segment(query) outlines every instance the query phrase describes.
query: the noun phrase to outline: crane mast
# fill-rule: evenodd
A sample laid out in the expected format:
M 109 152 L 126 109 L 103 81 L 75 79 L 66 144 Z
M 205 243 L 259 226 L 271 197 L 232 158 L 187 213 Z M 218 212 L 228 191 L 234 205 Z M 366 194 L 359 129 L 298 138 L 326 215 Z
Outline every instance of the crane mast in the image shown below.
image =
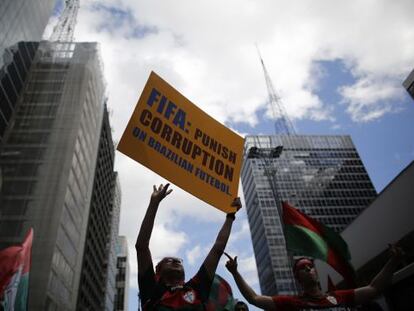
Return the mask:
M 293 124 L 289 118 L 284 108 L 284 106 L 280 98 L 274 88 L 274 87 L 264 63 L 263 59 L 258 48 L 257 49 L 262 66 L 264 72 L 267 89 L 268 91 L 269 103 L 272 113 L 274 120 L 275 134 L 280 134 L 295 135 L 295 130 Z
M 62 12 L 59 18 L 58 22 L 54 28 L 49 41 L 58 42 L 72 42 L 74 39 L 74 31 L 76 23 L 78 13 L 80 5 L 80 0 L 65 0 L 65 7 Z

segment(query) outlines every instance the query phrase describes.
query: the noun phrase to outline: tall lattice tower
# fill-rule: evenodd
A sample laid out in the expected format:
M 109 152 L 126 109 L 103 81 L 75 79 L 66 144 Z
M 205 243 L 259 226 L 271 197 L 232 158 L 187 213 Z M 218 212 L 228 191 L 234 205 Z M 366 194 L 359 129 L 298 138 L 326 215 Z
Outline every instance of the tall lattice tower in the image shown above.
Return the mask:
M 284 106 L 280 98 L 274 88 L 271 80 L 267 70 L 264 63 L 263 59 L 258 48 L 257 49 L 262 66 L 264 73 L 268 92 L 269 100 L 269 104 L 271 108 L 274 120 L 275 134 L 280 134 L 295 135 L 295 129 L 284 108 Z
M 65 7 L 62 12 L 50 38 L 50 41 L 67 42 L 72 42 L 74 39 L 74 29 L 76 25 L 77 15 L 79 10 L 80 4 L 80 0 L 65 0 Z

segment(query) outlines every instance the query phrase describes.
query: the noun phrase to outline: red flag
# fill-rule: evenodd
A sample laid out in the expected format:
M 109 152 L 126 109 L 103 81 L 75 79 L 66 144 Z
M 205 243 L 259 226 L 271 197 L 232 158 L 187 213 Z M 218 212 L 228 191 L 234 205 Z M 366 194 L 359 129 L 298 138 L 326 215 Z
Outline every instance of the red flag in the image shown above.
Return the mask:
M 341 236 L 330 228 L 320 223 L 296 209 L 290 206 L 287 202 L 283 202 L 283 217 L 285 236 L 288 250 L 292 251 L 296 255 L 308 256 L 319 259 L 326 262 L 339 273 L 343 276 L 347 283 L 351 286 L 355 285 L 353 268 L 350 262 L 350 254 L 346 243 Z
M 12 310 L 26 310 L 27 306 L 28 288 L 28 281 L 31 259 L 31 251 L 33 239 L 33 229 L 31 228 L 25 237 L 24 241 L 21 245 L 9 247 L 0 251 L 0 297 L 3 301 L 5 310 L 11 309 Z

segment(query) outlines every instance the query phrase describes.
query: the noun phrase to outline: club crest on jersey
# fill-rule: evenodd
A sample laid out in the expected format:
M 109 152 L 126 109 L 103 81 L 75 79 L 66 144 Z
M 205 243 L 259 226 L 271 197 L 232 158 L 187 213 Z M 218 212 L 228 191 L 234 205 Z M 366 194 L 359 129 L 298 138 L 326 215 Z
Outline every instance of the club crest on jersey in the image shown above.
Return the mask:
M 331 304 L 336 305 L 338 304 L 337 299 L 333 296 L 327 296 L 326 298 Z
M 195 292 L 192 290 L 185 292 L 183 296 L 183 299 L 187 302 L 192 304 L 193 302 L 194 304 L 195 298 Z

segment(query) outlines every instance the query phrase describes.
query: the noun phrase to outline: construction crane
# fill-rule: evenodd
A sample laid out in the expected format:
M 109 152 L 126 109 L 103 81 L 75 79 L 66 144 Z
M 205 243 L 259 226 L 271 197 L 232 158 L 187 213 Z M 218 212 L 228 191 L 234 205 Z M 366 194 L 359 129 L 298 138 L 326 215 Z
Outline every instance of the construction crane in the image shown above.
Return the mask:
M 282 219 L 283 212 L 282 205 L 282 194 L 278 189 L 277 177 L 279 172 L 277 167 L 279 159 L 282 155 L 283 149 L 283 145 L 275 145 L 271 137 L 267 145 L 263 147 L 261 141 L 256 135 L 254 139 L 255 145 L 248 150 L 247 158 L 259 158 L 263 167 L 263 176 L 267 177 L 269 187 L 275 203 L 275 208 L 280 227 L 282 230 L 284 226 Z M 268 99 L 274 121 L 274 129 L 276 135 L 295 135 L 295 129 L 286 112 L 283 104 L 280 98 L 274 88 L 271 80 L 258 47 L 256 46 L 265 76 L 266 85 L 268 92 Z M 290 279 L 294 280 L 293 270 L 291 264 L 292 255 L 286 251 L 287 263 L 279 269 L 289 268 L 288 271 Z M 289 289 L 292 293 L 297 293 L 298 291 L 294 282 Z M 279 245 L 283 247 L 284 242 Z
M 269 100 L 269 104 L 274 118 L 275 134 L 280 134 L 295 135 L 295 130 L 293 124 L 289 118 L 285 110 L 281 99 L 276 92 L 274 88 L 271 80 L 264 63 L 263 59 L 256 44 L 259 57 L 261 62 L 265 77 L 268 92 Z
M 74 39 L 74 31 L 76 23 L 78 13 L 80 5 L 80 0 L 65 0 L 65 7 L 62 12 L 59 18 L 58 22 L 54 28 L 49 41 L 58 42 L 72 42 Z

